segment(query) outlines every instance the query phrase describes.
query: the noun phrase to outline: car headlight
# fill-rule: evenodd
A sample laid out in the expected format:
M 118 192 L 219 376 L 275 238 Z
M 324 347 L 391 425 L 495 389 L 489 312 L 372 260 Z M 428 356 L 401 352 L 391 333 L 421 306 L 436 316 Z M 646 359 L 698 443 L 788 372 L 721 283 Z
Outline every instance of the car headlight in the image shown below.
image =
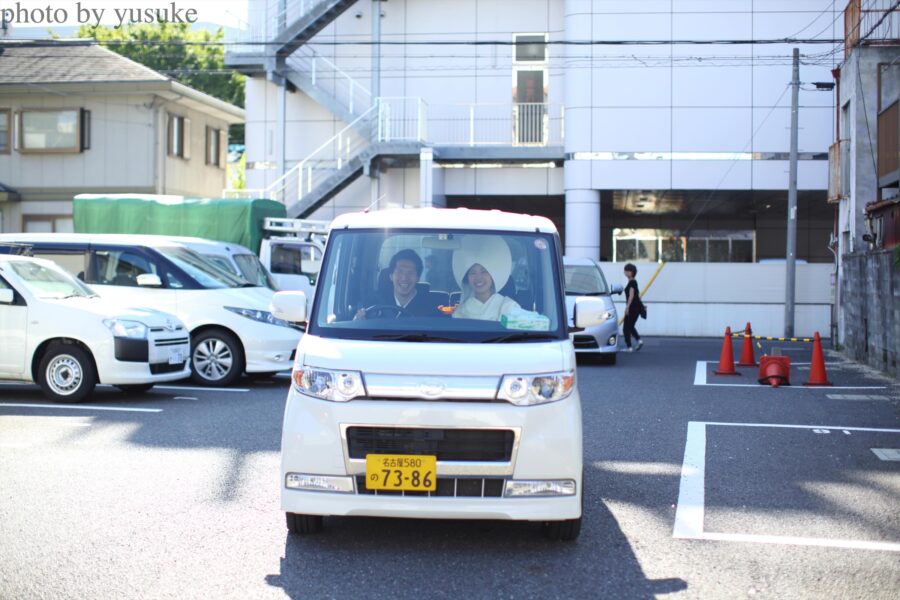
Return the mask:
M 290 323 L 284 320 L 274 317 L 271 312 L 256 309 L 232 307 L 226 306 L 225 309 L 239 315 L 253 320 L 259 322 L 280 326 L 291 327 Z
M 516 405 L 527 406 L 553 402 L 561 400 L 569 396 L 574 388 L 575 380 L 574 370 L 562 372 L 536 375 L 503 375 L 497 397 Z
M 108 319 L 103 321 L 103 324 L 112 332 L 115 337 L 138 339 L 147 339 L 148 327 L 143 323 L 138 321 L 117 319 Z
M 338 371 L 295 365 L 292 375 L 293 385 L 300 393 L 322 399 L 337 402 L 346 402 L 358 397 L 366 395 L 361 373 L 354 371 Z

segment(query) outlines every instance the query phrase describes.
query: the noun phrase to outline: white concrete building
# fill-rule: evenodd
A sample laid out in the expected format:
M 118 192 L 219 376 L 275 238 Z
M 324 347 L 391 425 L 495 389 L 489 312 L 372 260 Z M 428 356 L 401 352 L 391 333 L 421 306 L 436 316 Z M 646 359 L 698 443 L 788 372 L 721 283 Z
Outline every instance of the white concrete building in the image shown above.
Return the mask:
M 244 110 L 204 94 L 84 39 L 65 41 L 47 40 L 38 42 L 0 41 L 0 231 L 72 231 L 72 198 L 79 193 L 148 193 L 206 197 L 219 197 L 226 181 L 225 161 L 228 125 L 243 122 Z
M 790 114 L 791 51 L 801 49 L 798 257 L 813 261 L 831 261 L 826 245 L 834 213 L 826 204 L 828 147 L 834 138 L 834 92 L 817 91 L 811 82 L 832 82 L 830 71 L 841 59 L 844 0 L 477 0 L 250 0 L 251 25 L 244 45 L 231 45 L 226 61 L 251 76 L 247 84 L 248 186 L 285 201 L 291 214 L 323 218 L 367 206 L 436 204 L 497 208 L 548 215 L 562 228 L 568 252 L 609 259 L 744 261 L 784 257 Z M 815 41 L 773 43 L 785 39 Z

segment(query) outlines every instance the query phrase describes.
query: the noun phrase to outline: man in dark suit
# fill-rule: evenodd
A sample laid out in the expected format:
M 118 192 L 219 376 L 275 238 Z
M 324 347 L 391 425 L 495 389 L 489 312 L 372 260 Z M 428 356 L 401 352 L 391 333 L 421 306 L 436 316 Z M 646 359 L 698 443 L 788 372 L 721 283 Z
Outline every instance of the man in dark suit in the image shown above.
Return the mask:
M 437 302 L 430 300 L 428 292 L 422 289 L 417 285 L 423 269 L 423 262 L 416 252 L 410 249 L 404 249 L 396 253 L 391 259 L 387 270 L 390 285 L 379 286 L 379 291 L 373 305 L 381 308 L 370 310 L 368 316 L 365 309 L 361 308 L 356 314 L 355 319 L 363 319 L 376 316 L 437 316 L 442 315 L 437 308 Z

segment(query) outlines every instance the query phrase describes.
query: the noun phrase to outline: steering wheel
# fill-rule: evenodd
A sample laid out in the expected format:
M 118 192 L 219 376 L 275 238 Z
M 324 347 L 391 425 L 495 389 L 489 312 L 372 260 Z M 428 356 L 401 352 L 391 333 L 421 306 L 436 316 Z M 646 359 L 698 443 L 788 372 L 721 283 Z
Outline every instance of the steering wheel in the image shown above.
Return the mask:
M 392 313 L 396 319 L 402 316 L 413 316 L 406 308 L 395 305 L 385 304 L 375 304 L 364 309 L 367 320 L 376 316 L 389 317 Z

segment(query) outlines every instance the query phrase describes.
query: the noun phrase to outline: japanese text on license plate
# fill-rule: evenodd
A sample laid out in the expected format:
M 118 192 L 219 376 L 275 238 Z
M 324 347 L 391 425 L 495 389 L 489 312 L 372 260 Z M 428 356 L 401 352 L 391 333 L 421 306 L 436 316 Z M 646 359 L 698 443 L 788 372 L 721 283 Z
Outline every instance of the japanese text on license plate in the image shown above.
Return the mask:
M 437 487 L 436 468 L 436 457 L 424 455 L 396 455 L 370 454 L 366 457 L 366 488 L 370 490 L 417 491 L 435 491 Z

